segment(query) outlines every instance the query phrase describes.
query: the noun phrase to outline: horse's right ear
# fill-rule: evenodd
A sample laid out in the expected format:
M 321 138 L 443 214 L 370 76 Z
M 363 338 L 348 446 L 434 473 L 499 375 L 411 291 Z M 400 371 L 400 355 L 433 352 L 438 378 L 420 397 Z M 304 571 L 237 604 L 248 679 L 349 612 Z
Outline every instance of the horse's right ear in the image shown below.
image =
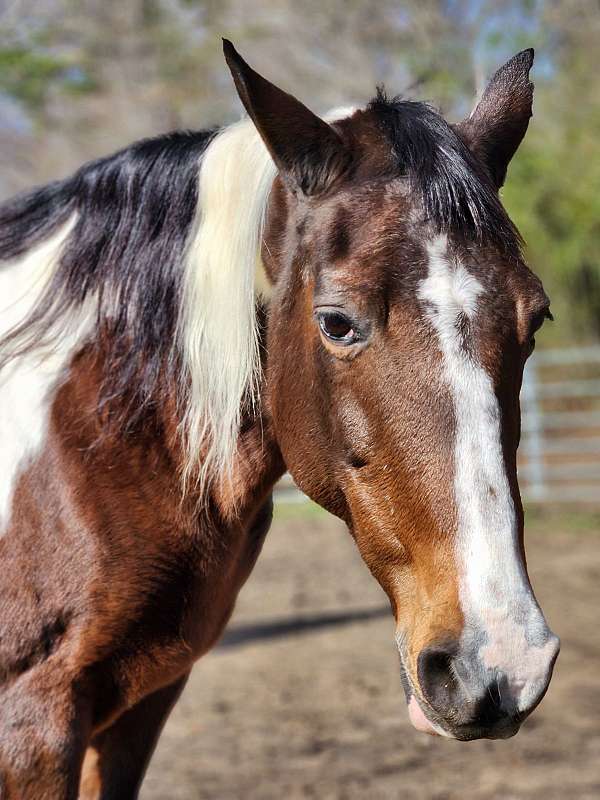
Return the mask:
M 306 195 L 316 195 L 325 191 L 348 167 L 351 155 L 336 131 L 294 97 L 280 89 L 253 70 L 239 54 L 229 40 L 223 38 L 223 51 L 234 80 L 239 97 L 257 129 L 282 175 Z

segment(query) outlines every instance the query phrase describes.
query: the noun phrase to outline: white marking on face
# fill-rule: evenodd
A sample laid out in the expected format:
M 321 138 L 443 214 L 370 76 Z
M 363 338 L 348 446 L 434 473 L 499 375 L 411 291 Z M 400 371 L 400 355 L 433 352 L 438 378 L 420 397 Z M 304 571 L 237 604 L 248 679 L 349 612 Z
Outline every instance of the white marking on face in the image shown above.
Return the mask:
M 75 348 L 87 329 L 87 318 L 94 316 L 88 314 L 69 321 L 59 337 L 55 348 L 51 351 L 36 352 L 10 360 L 0 374 L 0 536 L 5 531 L 11 516 L 13 493 L 18 477 L 43 444 L 54 390 Z M 48 239 L 35 247 L 18 260 L 0 263 L 0 296 L 2 300 L 0 311 L 0 349 L 3 337 L 15 326 L 26 318 L 35 305 L 53 272 L 61 248 L 75 220 L 71 220 Z
M 555 637 L 551 638 L 544 619 L 530 588 L 519 547 L 518 523 L 505 467 L 501 441 L 501 419 L 499 405 L 491 378 L 472 352 L 467 352 L 459 325 L 461 314 L 471 322 L 475 321 L 478 299 L 486 289 L 461 263 L 453 263 L 449 257 L 446 236 L 438 236 L 428 244 L 429 274 L 419 285 L 418 296 L 437 335 L 443 358 L 443 378 L 451 393 L 456 419 L 456 434 L 454 460 L 454 490 L 458 516 L 457 561 L 459 572 L 459 597 L 465 621 L 464 644 L 479 647 L 479 658 L 484 668 L 504 673 L 510 685 L 521 689 L 520 706 L 524 708 L 537 683 L 544 681 L 557 644 Z

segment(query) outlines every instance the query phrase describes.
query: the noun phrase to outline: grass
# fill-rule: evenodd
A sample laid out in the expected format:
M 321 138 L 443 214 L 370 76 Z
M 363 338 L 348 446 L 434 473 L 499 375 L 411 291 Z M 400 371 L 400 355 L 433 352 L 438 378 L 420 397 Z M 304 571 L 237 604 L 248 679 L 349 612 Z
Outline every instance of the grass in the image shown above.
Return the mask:
M 301 501 L 290 501 L 284 498 L 278 500 L 276 496 L 274 499 L 274 522 L 285 521 L 295 519 L 304 519 L 325 518 L 336 519 L 324 509 L 312 501 L 308 499 Z
M 576 533 L 585 532 L 592 534 L 600 534 L 600 508 L 571 505 L 548 505 L 530 504 L 525 506 L 525 523 L 528 528 L 546 528 L 549 533 L 557 530 Z M 283 522 L 290 520 L 319 518 L 324 519 L 334 519 L 330 514 L 315 503 L 307 499 L 302 502 L 291 502 L 283 498 L 278 501 L 276 497 L 274 511 L 274 522 Z
M 532 505 L 525 506 L 525 525 L 531 528 L 545 527 L 550 532 L 557 530 L 576 533 L 585 532 L 600 534 L 600 508 L 572 505 Z

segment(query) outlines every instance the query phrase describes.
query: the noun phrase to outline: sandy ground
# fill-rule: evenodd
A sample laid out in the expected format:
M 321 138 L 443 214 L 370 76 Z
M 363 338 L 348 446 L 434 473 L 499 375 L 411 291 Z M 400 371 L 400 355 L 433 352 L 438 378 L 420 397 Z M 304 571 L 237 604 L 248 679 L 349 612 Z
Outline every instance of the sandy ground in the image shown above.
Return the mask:
M 562 639 L 562 650 L 547 697 L 515 738 L 507 741 L 462 743 L 436 739 L 414 732 L 407 718 L 393 638 L 393 624 L 384 596 L 361 561 L 349 535 L 338 521 L 308 508 L 303 516 L 284 508 L 277 516 L 256 569 L 241 595 L 223 643 L 197 665 L 183 695 L 166 726 L 141 793 L 142 800 L 255 799 L 336 798 L 447 800 L 491 799 L 596 800 L 600 797 L 600 534 L 593 520 L 578 524 L 565 516 L 533 519 L 528 531 L 528 555 L 534 585 L 549 622 Z

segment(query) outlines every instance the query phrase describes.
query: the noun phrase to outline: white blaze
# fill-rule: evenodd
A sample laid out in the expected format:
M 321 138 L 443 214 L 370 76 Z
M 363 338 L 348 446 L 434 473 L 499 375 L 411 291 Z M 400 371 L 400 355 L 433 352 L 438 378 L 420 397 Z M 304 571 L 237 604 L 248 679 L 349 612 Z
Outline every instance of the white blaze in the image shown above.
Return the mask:
M 454 489 L 458 518 L 457 559 L 459 571 L 459 597 L 465 621 L 464 645 L 470 636 L 474 645 L 481 636 L 479 655 L 483 667 L 504 674 L 523 708 L 528 705 L 528 696 L 535 697 L 543 682 L 557 640 L 547 638 L 547 627 L 529 586 L 519 548 L 517 519 L 503 457 L 500 410 L 492 381 L 474 353 L 467 350 L 459 326 L 461 314 L 474 322 L 478 299 L 485 289 L 461 263 L 453 263 L 448 256 L 446 236 L 438 236 L 428 244 L 429 266 L 428 276 L 419 285 L 418 296 L 438 337 L 443 360 L 443 378 L 451 393 L 455 414 Z

